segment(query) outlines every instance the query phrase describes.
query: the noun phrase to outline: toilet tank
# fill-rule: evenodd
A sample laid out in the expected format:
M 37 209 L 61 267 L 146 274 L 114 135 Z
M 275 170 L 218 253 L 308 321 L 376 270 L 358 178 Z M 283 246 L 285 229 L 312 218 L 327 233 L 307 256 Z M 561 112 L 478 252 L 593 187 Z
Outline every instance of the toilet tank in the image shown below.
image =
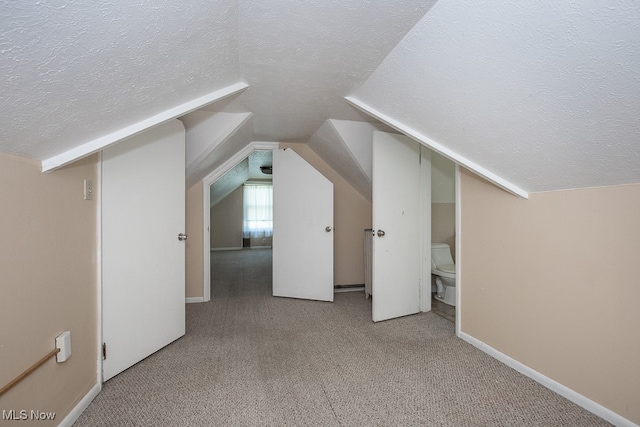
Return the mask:
M 431 249 L 432 269 L 439 265 L 454 264 L 451 253 L 450 248 L 448 244 L 440 243 L 432 243 Z

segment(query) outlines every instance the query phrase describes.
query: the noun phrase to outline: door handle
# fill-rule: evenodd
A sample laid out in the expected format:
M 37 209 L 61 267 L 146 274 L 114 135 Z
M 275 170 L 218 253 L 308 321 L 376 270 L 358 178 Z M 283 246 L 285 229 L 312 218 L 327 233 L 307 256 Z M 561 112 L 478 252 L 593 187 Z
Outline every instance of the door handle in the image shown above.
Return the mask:
M 385 232 L 382 230 L 378 230 L 377 232 L 377 236 L 380 237 L 381 237 L 385 236 Z
M 179 233 L 178 236 L 178 240 L 181 241 L 186 241 L 188 236 L 184 233 Z
M 332 227 L 331 226 L 327 226 L 325 229 L 326 232 L 330 232 L 332 231 Z

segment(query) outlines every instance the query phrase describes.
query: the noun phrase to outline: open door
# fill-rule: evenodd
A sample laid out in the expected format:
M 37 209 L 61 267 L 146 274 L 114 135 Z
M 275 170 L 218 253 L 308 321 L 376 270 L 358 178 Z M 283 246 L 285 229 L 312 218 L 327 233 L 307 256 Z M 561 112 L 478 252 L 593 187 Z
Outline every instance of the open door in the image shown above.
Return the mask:
M 185 131 L 181 121 L 173 120 L 104 150 L 102 161 L 102 213 L 103 339 L 106 346 L 106 357 L 103 362 L 103 380 L 107 380 L 185 334 L 185 246 L 183 233 L 185 225 Z
M 420 311 L 421 260 L 420 215 L 421 211 L 420 190 L 420 149 L 418 143 L 405 136 L 374 131 L 373 142 L 372 198 L 373 212 L 373 225 L 372 316 L 374 322 L 416 313 Z
M 275 149 L 273 155 L 273 295 L 277 296 L 326 301 L 333 301 L 333 184 L 291 149 Z

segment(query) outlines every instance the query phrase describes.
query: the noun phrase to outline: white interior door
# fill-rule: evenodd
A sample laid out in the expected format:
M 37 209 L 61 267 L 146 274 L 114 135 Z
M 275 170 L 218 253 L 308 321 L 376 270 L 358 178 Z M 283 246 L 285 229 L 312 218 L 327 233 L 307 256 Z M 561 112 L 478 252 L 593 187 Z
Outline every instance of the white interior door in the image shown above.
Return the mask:
M 185 230 L 185 129 L 180 121 L 174 119 L 103 151 L 102 162 L 102 214 L 103 340 L 106 345 L 106 358 L 103 362 L 103 380 L 107 380 L 185 334 L 185 267 L 184 263 L 185 243 L 177 238 Z
M 374 234 L 373 240 L 372 309 L 373 321 L 379 321 L 420 312 L 421 262 L 420 217 L 420 149 L 418 143 L 405 136 L 374 131 L 373 144 L 373 190 L 372 194 Z
M 273 281 L 273 295 L 277 296 L 328 301 L 333 301 L 333 184 L 291 149 L 275 149 L 273 155 Z

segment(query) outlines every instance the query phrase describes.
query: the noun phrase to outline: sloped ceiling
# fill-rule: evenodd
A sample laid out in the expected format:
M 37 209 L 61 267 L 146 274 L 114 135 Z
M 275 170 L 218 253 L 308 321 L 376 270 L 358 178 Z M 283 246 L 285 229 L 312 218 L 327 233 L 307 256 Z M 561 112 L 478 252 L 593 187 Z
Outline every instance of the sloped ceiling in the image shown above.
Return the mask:
M 508 1 L 418 0 L 393 1 L 193 0 L 188 2 L 142 1 L 97 3 L 92 0 L 70 0 L 63 2 L 23 2 L 0 0 L 0 64 L 2 100 L 0 111 L 0 150 L 45 160 L 219 90 L 247 83 L 248 90 L 204 108 L 213 112 L 253 114 L 251 123 L 236 131 L 236 143 L 229 143 L 210 163 L 222 163 L 241 139 L 306 142 L 328 120 L 377 121 L 343 100 L 347 94 L 485 170 L 530 192 L 640 181 L 640 3 L 627 0 L 605 2 L 569 0 Z
M 2 113 L 0 117 L 0 150 L 43 160 L 115 131 L 180 104 L 239 81 L 238 32 L 237 0 L 141 1 L 97 2 L 93 0 L 79 0 L 32 2 L 0 0 L 0 72 L 2 76 Z
M 348 182 L 362 195 L 367 199 L 371 201 L 372 193 L 372 163 L 373 131 L 395 132 L 384 124 L 330 119 L 325 122 L 311 138 L 308 142 L 309 147 L 315 152 Z
M 447 0 L 438 2 L 430 11 L 405 37 L 365 83 L 353 93 L 353 97 L 522 188 L 529 192 L 640 182 L 640 3 L 620 0 L 610 2 L 588 1 L 477 1 Z
M 255 139 L 260 140 L 288 142 L 306 142 L 327 118 L 370 121 L 376 121 L 346 104 L 342 97 L 365 80 L 402 38 L 434 4 L 435 0 L 340 1 L 315 0 L 246 0 L 239 3 L 240 68 L 244 78 L 251 86 L 233 102 L 230 108 L 254 112 Z
M 231 155 L 235 154 L 234 150 L 242 148 L 251 142 L 253 131 L 251 113 L 231 113 L 200 111 L 195 111 L 180 118 L 185 127 L 186 134 L 185 138 L 186 162 L 186 183 L 188 188 L 202 179 L 222 160 L 226 159 L 225 154 Z
M 255 180 L 268 182 L 272 182 L 272 176 L 264 173 L 259 169 L 263 166 L 272 166 L 272 151 L 264 150 L 256 150 L 246 158 L 224 174 L 210 186 L 210 207 L 214 206 L 220 202 L 239 187 L 249 180 Z

